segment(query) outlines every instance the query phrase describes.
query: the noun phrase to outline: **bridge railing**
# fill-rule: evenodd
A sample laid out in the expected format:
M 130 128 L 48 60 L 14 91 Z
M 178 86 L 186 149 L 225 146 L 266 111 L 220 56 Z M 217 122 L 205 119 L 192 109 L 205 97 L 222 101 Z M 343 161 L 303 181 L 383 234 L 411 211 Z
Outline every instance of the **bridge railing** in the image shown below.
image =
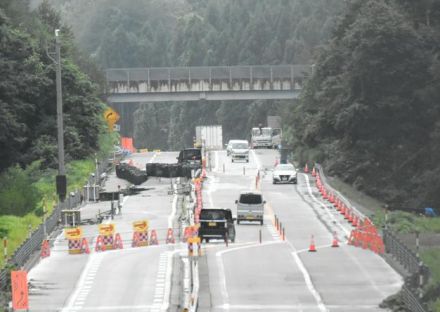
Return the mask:
M 107 93 L 143 93 L 158 92 L 225 91 L 234 91 L 259 90 L 263 91 L 278 90 L 292 90 L 301 89 L 305 79 L 311 75 L 312 71 L 312 65 L 275 65 L 273 66 L 224 66 L 202 67 L 175 67 L 153 68 L 114 68 L 106 70 L 106 77 L 109 89 Z

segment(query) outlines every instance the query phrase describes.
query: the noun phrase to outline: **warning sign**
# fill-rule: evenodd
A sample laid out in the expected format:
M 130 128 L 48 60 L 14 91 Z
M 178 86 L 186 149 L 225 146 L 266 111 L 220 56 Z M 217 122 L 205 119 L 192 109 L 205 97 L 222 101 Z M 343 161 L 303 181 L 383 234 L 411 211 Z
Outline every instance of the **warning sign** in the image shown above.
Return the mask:
M 70 240 L 79 239 L 82 237 L 82 233 L 83 233 L 81 228 L 80 227 L 76 227 L 74 228 L 70 228 L 64 229 L 64 232 L 66 239 Z
M 99 227 L 99 234 L 105 236 L 110 236 L 114 234 L 115 230 L 115 225 L 113 224 L 100 224 Z
M 141 221 L 137 221 L 133 222 L 133 231 L 136 232 L 144 232 L 148 231 L 148 220 L 139 220 Z
M 120 119 L 120 117 L 118 113 L 110 107 L 108 107 L 104 112 L 104 117 L 108 125 L 110 130 L 113 130 L 114 128 L 115 123 Z
M 27 271 L 11 271 L 12 298 L 12 304 L 14 310 L 25 310 L 29 309 L 28 298 Z

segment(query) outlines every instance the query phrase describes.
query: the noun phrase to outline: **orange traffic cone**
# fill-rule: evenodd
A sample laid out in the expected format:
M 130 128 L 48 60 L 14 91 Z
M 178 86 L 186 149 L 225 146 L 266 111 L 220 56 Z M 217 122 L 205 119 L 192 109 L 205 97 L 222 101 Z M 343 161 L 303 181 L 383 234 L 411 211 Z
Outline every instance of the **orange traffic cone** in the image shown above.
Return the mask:
M 316 177 L 317 173 L 316 175 L 316 171 L 315 167 L 313 167 L 312 172 L 312 176 L 315 177 Z
M 309 172 L 308 164 L 306 163 L 304 168 L 304 172 L 307 173 Z
M 331 247 L 336 248 L 334 247 L 339 247 L 339 242 L 337 237 L 336 232 L 334 232 L 333 239 Z
M 103 241 L 103 239 L 101 235 L 100 234 L 97 238 L 97 240 L 95 246 L 95 251 L 105 251 L 105 247 Z
M 133 233 L 132 242 L 132 247 L 138 247 L 139 245 L 139 232 L 135 232 Z
M 315 252 L 317 251 L 316 248 L 314 240 L 314 236 L 312 234 L 311 238 L 311 242 L 310 243 L 309 250 L 307 251 L 311 252 Z
M 83 238 L 81 244 L 81 253 L 91 254 L 90 253 L 90 251 L 87 239 L 85 238 Z
M 158 242 L 156 230 L 152 230 L 151 232 L 150 241 L 150 245 L 156 245 L 160 244 Z
M 167 234 L 166 243 L 169 244 L 174 244 L 175 242 L 175 240 L 173 230 L 172 228 L 169 228 Z
M 123 243 L 121 237 L 119 233 L 116 233 L 113 245 L 113 249 L 123 249 Z
M 187 241 L 192 235 L 192 228 L 190 227 L 185 227 L 184 234 L 183 236 L 184 242 L 188 242 Z
M 41 253 L 40 254 L 41 258 L 45 258 L 50 256 L 50 248 L 49 241 L 47 240 L 43 240 L 41 249 Z

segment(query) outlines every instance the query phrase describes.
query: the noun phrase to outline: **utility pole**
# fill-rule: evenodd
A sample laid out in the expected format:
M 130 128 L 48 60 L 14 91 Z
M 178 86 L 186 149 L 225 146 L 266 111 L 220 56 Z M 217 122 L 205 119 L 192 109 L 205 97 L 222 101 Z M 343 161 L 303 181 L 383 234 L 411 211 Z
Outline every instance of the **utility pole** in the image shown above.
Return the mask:
M 57 98 L 56 96 L 57 104 L 57 125 L 58 147 L 58 174 L 56 178 L 56 183 L 57 193 L 59 197 L 62 203 L 65 199 L 67 191 L 67 183 L 65 170 L 64 157 L 64 138 L 63 115 L 62 92 L 61 69 L 61 55 L 60 51 L 61 47 L 60 38 L 59 34 L 60 30 L 56 28 L 55 33 L 55 49 L 56 57 L 55 61 L 56 67 L 56 88 Z

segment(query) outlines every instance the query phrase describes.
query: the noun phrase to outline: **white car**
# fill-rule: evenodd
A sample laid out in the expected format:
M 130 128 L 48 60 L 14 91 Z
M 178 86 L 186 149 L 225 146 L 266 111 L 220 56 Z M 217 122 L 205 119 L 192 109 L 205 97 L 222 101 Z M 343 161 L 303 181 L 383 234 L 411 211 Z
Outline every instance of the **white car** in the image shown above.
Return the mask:
M 230 155 L 232 151 L 232 145 L 233 143 L 240 142 L 240 140 L 229 140 L 228 145 L 227 143 L 226 148 L 227 156 L 231 156 Z
M 232 146 L 230 154 L 231 154 L 231 162 L 233 162 L 237 160 L 243 160 L 247 162 L 249 162 L 249 144 L 247 140 L 237 140 L 232 143 Z
M 282 183 L 291 183 L 296 184 L 297 182 L 297 171 L 293 165 L 291 164 L 279 164 L 274 168 L 273 173 L 273 184 Z

